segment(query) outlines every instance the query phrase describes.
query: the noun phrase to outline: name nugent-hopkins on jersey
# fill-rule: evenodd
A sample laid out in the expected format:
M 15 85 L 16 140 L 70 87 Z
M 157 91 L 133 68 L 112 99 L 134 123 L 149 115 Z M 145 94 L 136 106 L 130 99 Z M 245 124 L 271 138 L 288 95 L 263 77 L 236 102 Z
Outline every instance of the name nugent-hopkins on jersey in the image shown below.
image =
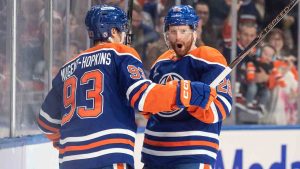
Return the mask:
M 74 72 L 77 68 L 78 64 L 81 64 L 81 69 L 86 68 L 93 66 L 100 65 L 98 64 L 105 65 L 110 65 L 111 63 L 111 55 L 110 53 L 100 52 L 101 53 L 96 53 L 92 55 L 88 55 L 81 58 L 76 59 L 76 60 L 69 64 L 64 68 L 60 71 L 63 82 L 64 81 L 70 77 Z

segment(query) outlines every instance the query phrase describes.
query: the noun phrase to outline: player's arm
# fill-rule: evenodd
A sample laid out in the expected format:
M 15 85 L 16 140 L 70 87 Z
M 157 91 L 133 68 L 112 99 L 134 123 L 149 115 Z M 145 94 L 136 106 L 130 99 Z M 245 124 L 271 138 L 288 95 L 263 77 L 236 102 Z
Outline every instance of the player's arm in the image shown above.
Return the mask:
M 191 106 L 187 109 L 190 114 L 191 115 L 203 122 L 208 123 L 216 123 L 223 120 L 228 116 L 230 115 L 230 113 L 232 105 L 232 96 L 231 89 L 230 76 L 228 76 L 217 86 L 216 91 L 216 96 L 211 102 L 207 104 L 207 108 L 205 109 L 199 106 Z
M 60 138 L 60 129 L 61 123 L 60 110 L 59 108 L 62 103 L 60 95 L 58 93 L 55 88 L 52 88 L 46 97 L 41 107 L 39 115 L 37 120 L 40 130 L 45 134 L 47 138 L 53 141 L 53 145 L 56 149 Z
M 204 59 L 200 59 L 196 61 L 194 65 L 196 70 L 202 73 L 201 76 L 200 81 L 203 82 L 203 92 L 208 91 L 215 91 L 216 95 L 211 102 L 207 103 L 205 108 L 203 108 L 203 105 L 191 106 L 188 108 L 188 112 L 193 116 L 203 122 L 208 123 L 216 123 L 225 119 L 230 113 L 232 105 L 232 92 L 231 88 L 230 75 L 229 75 L 214 89 L 210 88 L 209 85 L 225 68 L 227 65 L 226 61 L 224 57 L 220 52 L 213 48 L 207 47 L 203 47 L 199 54 Z M 192 91 L 192 95 L 196 92 Z
M 192 105 L 203 105 L 203 109 L 211 99 L 210 90 L 207 94 L 196 92 L 192 95 L 192 90 L 200 90 L 203 86 L 196 83 L 190 83 L 189 81 L 173 82 L 168 83 L 165 85 L 153 83 L 152 81 L 145 79 L 143 71 L 143 67 L 141 61 L 136 57 L 132 56 L 122 57 L 121 71 L 120 80 L 125 87 L 126 92 L 126 96 L 128 100 L 130 105 L 140 111 L 155 113 L 166 111 L 172 111 L 184 107 L 188 107 Z

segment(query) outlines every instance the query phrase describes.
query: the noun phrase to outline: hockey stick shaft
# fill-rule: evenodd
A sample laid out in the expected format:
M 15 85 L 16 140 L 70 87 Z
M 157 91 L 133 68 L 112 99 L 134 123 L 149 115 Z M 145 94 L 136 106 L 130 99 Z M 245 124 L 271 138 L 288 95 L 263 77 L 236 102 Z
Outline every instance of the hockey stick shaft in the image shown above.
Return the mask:
M 128 23 L 128 31 L 127 33 L 126 40 L 125 44 L 127 45 L 131 45 L 132 41 L 132 35 L 133 37 L 132 30 L 132 18 L 133 4 L 133 0 L 128 0 L 128 9 L 127 13 Z
M 241 62 L 256 45 L 261 42 L 266 35 L 272 30 L 287 13 L 297 4 L 298 0 L 291 0 L 291 2 L 273 19 L 271 23 L 268 24 L 248 46 L 231 62 L 228 67 L 227 67 L 217 77 L 210 85 L 210 87 L 214 88 L 230 73 L 235 66 Z

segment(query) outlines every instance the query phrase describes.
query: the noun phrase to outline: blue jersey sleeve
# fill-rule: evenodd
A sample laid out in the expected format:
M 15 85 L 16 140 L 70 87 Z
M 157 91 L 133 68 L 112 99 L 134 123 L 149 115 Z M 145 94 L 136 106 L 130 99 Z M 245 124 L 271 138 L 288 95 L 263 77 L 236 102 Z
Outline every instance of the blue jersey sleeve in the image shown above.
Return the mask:
M 37 121 L 38 121 L 38 125 L 39 127 L 47 137 L 48 138 L 53 141 L 54 146 L 55 148 L 60 138 L 60 134 L 61 120 L 61 114 L 60 109 L 61 105 L 63 102 L 61 98 L 62 98 L 58 91 L 57 91 L 59 87 L 57 86 L 53 86 L 53 87 L 48 94 L 45 99 L 41 107 L 39 115 Z

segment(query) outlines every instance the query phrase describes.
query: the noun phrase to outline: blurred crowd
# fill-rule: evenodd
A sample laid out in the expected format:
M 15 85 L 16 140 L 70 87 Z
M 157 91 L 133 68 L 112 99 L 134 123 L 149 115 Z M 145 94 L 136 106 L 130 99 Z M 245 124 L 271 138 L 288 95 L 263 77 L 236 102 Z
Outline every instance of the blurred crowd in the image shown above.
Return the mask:
M 35 118 L 48 86 L 49 67 L 52 67 L 52 75 L 56 74 L 59 68 L 68 60 L 88 47 L 87 33 L 84 24 L 84 18 L 88 8 L 86 1 L 77 0 L 65 1 L 53 0 L 54 8 L 52 17 L 53 25 L 52 37 L 53 41 L 53 63 L 49 66 L 49 9 L 47 0 L 22 0 L 18 2 L 17 19 L 17 63 L 16 67 L 17 91 L 17 127 L 21 129 L 28 128 L 35 128 Z M 248 57 L 237 66 L 235 89 L 237 105 L 237 110 L 232 114 L 237 116 L 236 123 L 241 124 L 296 124 L 298 119 L 296 102 L 297 98 L 298 74 L 296 66 L 297 62 L 298 12 L 295 8 L 274 28 L 264 40 L 250 52 Z M 138 51 L 142 58 L 147 76 L 153 62 L 161 54 L 168 49 L 164 42 L 163 31 L 164 17 L 168 9 L 178 1 L 158 0 L 134 0 L 132 26 L 134 34 L 132 46 Z M 231 62 L 232 37 L 231 33 L 232 27 L 231 21 L 232 13 L 231 8 L 232 0 L 181 0 L 181 4 L 188 4 L 194 7 L 201 20 L 198 26 L 199 39 L 197 39 L 197 45 L 205 45 L 214 47 L 221 51 L 226 58 L 227 62 Z M 257 35 L 289 2 L 280 0 L 245 0 L 238 2 L 237 49 L 237 54 L 244 50 Z M 0 124 L 5 125 L 9 124 L 11 79 L 10 34 L 10 19 L 8 8 L 9 0 L 0 0 L 0 58 L 0 82 L 1 86 L 0 95 L 0 113 L 7 117 L 0 120 Z M 125 0 L 92 0 L 90 5 L 104 3 L 117 5 L 125 9 L 126 7 Z M 138 120 L 139 125 L 144 125 L 144 120 Z

